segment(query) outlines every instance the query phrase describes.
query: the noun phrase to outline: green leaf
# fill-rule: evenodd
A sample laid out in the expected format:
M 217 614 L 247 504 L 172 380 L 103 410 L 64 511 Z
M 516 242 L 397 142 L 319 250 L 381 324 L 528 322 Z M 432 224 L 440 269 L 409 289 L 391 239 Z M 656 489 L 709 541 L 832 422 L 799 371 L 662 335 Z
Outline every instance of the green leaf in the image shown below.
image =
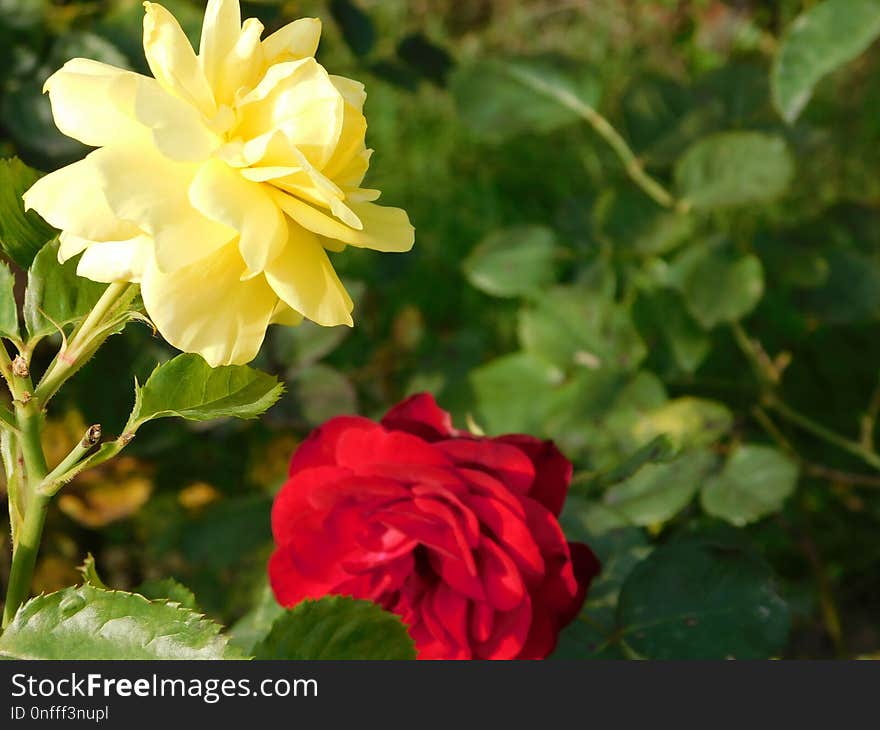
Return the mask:
M 701 252 L 689 261 L 688 268 L 680 282 L 680 288 L 689 313 L 707 330 L 719 324 L 735 322 L 749 314 L 762 298 L 764 291 L 764 276 L 761 261 L 754 255 L 736 256 L 726 250 L 710 249 Z
M 694 217 L 670 212 L 646 196 L 643 191 L 627 189 L 622 190 L 608 189 L 599 199 L 593 212 L 596 225 L 603 235 L 609 238 L 617 250 L 644 256 L 662 254 L 674 249 L 685 241 L 694 233 Z
M 6 255 L 22 268 L 28 268 L 37 254 L 47 241 L 56 235 L 56 231 L 34 211 L 25 212 L 22 196 L 41 175 L 23 163 L 18 158 L 0 159 L 0 245 Z
M 686 373 L 694 373 L 710 353 L 711 339 L 704 329 L 689 312 L 680 294 L 669 290 L 658 290 L 648 297 L 647 306 L 650 312 L 652 326 L 661 332 L 678 367 Z
M 732 536 L 711 534 L 690 536 L 657 548 L 647 559 L 637 565 L 625 581 L 620 594 L 617 609 L 618 626 L 629 646 L 641 656 L 654 659 L 751 659 L 772 657 L 782 650 L 787 639 L 790 623 L 788 606 L 779 595 L 771 569 L 761 557 Z
M 14 290 L 15 284 L 15 277 L 7 265 L 0 261 L 0 336 L 4 336 L 14 341 L 20 341 L 18 314 Z
M 220 627 L 193 611 L 164 602 L 153 602 L 137 594 L 104 590 L 87 584 L 34 598 L 22 606 L 9 626 L 0 637 L 0 656 L 18 659 L 211 659 L 231 658 L 238 655 L 227 647 L 227 639 L 219 634 Z
M 63 265 L 58 262 L 58 240 L 54 239 L 45 245 L 36 256 L 28 272 L 28 284 L 25 296 L 23 311 L 26 328 L 30 337 L 36 339 L 53 334 L 86 316 L 108 286 L 76 275 L 77 260 L 69 260 Z
M 317 600 L 305 600 L 283 614 L 275 621 L 269 634 L 255 649 L 255 657 L 259 659 L 335 660 L 358 659 L 416 659 L 415 646 L 400 618 L 384 610 L 372 602 L 340 596 L 330 596 Z
M 634 567 L 650 553 L 652 549 L 642 529 L 630 527 L 596 530 L 594 505 L 579 497 L 569 497 L 559 519 L 569 540 L 585 542 L 591 547 L 599 559 L 602 567 L 599 575 L 590 585 L 580 616 L 560 633 L 558 646 L 551 658 L 582 659 L 623 659 L 627 656 L 616 641 L 616 608 L 621 585 Z
M 519 338 L 524 350 L 535 354 L 561 368 L 585 367 L 591 370 L 606 368 L 627 371 L 634 370 L 648 352 L 633 323 L 627 308 L 585 286 L 569 286 L 550 289 L 532 305 L 522 309 L 519 319 Z
M 356 56 L 363 57 L 369 54 L 375 43 L 375 30 L 369 16 L 352 0 L 330 0 L 330 11 L 339 27 L 346 42 Z
M 675 168 L 675 177 L 680 197 L 684 198 L 696 209 L 712 209 L 768 202 L 780 197 L 786 190 L 794 173 L 794 163 L 784 140 L 777 136 L 753 131 L 736 131 L 716 134 L 704 138 L 693 144 L 678 161 Z
M 701 502 L 704 509 L 708 514 L 725 520 L 737 526 L 743 526 L 780 510 L 784 502 L 794 491 L 798 476 L 798 466 L 777 449 L 764 446 L 747 445 L 738 447 L 728 459 L 721 473 L 709 480 L 702 491 Z
M 493 296 L 502 297 L 516 297 L 535 293 L 556 281 L 557 271 L 556 261 L 557 247 L 555 234 L 551 229 L 537 225 L 521 225 L 498 230 L 485 237 L 473 250 L 464 262 L 463 270 L 468 281 L 475 287 Z
M 275 621 L 287 611 L 278 603 L 271 588 L 267 583 L 261 590 L 254 606 L 231 627 L 228 632 L 230 644 L 236 646 L 248 655 L 252 655 L 257 644 L 264 640 L 269 633 Z
M 716 458 L 710 451 L 698 450 L 680 456 L 670 462 L 661 464 L 647 464 L 626 480 L 612 487 L 605 493 L 603 501 L 617 513 L 625 516 L 631 524 L 642 526 L 665 522 L 674 516 L 690 502 L 702 485 L 704 479 L 716 463 Z
M 595 75 L 581 63 L 576 63 L 557 57 L 536 57 L 498 58 L 479 61 L 458 67 L 452 76 L 451 87 L 460 114 L 467 125 L 478 135 L 490 141 L 499 142 L 525 132 L 548 132 L 570 123 L 581 117 L 581 107 L 595 107 L 599 97 L 599 87 Z
M 621 463 L 601 476 L 601 484 L 614 484 L 629 478 L 647 464 L 669 460 L 675 453 L 675 447 L 667 436 L 660 434 L 633 452 Z
M 172 578 L 162 578 L 144 581 L 133 591 L 151 600 L 166 600 L 170 602 L 179 604 L 183 607 L 195 611 L 200 610 L 194 593 L 187 587 Z
M 794 122 L 811 98 L 815 86 L 824 76 L 857 57 L 880 35 L 880 0 L 826 0 L 815 5 L 795 19 L 786 32 L 776 56 L 771 75 L 773 101 L 781 116 L 790 123 Z
M 95 560 L 92 554 L 88 553 L 84 561 L 83 565 L 78 568 L 79 572 L 83 575 L 84 582 L 94 587 L 106 590 L 106 586 L 98 574 Z
M 470 379 L 475 393 L 478 410 L 478 422 L 484 426 L 488 433 L 505 433 L 514 432 L 533 433 L 541 430 L 548 397 L 563 378 L 562 372 L 548 362 L 528 353 L 520 352 L 500 357 L 470 372 Z
M 662 434 L 667 436 L 678 449 L 695 448 L 712 444 L 729 431 L 733 423 L 733 417 L 728 408 L 719 402 L 687 396 L 673 400 L 640 416 L 633 428 L 634 437 L 643 442 Z
M 263 413 L 277 401 L 284 388 L 275 377 L 243 365 L 235 365 L 212 368 L 198 355 L 182 354 L 156 368 L 143 386 L 136 386 L 136 402 L 125 430 L 133 431 L 146 421 L 163 417 L 176 416 L 190 420 L 201 421 L 225 417 L 254 418 Z

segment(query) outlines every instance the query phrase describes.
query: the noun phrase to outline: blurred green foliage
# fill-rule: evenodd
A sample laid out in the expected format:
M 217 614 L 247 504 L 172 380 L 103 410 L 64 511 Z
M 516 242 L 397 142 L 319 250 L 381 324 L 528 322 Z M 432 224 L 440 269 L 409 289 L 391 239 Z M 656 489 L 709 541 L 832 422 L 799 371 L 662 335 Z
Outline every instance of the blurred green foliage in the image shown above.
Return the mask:
M 315 14 L 325 21 L 319 60 L 332 71 L 367 83 L 368 144 L 376 149 L 368 183 L 383 190 L 383 201 L 406 208 L 417 229 L 416 248 L 403 257 L 350 249 L 332 259 L 354 293 L 356 329 L 274 328 L 255 366 L 285 377 L 291 387 L 261 422 L 147 424 L 130 448 L 135 460 L 126 473 L 107 472 L 125 503 L 126 487 L 138 474 L 152 483 L 152 498 L 86 528 L 75 512 L 52 512 L 39 578 L 58 588 L 88 549 L 95 553 L 107 585 L 126 588 L 171 575 L 190 588 L 205 611 L 228 624 L 245 616 L 237 631 L 252 646 L 271 543 L 267 514 L 295 442 L 322 420 L 345 411 L 377 416 L 406 394 L 430 389 L 463 427 L 469 419 L 488 433 L 527 432 L 556 440 L 575 464 L 575 480 L 562 519 L 569 536 L 592 544 L 605 565 L 580 618 L 563 634 L 559 656 L 654 657 L 856 656 L 880 652 L 880 459 L 874 448 L 880 388 L 880 50 L 871 45 L 880 30 L 880 4 L 875 2 L 563 0 L 335 0 L 244 3 L 271 30 L 296 17 Z M 134 0 L 50 3 L 39 0 L 0 0 L 0 146 L 42 171 L 76 160 L 86 149 L 56 132 L 41 84 L 67 58 L 83 55 L 145 71 L 140 44 L 141 6 Z M 111 341 L 63 393 L 68 408 L 114 432 L 127 418 L 133 383 L 115 370 L 118 362 L 134 362 L 140 383 L 171 351 L 146 328 L 138 327 Z M 196 39 L 202 7 L 187 0 L 166 3 Z M 73 486 L 88 510 L 101 512 L 91 485 Z

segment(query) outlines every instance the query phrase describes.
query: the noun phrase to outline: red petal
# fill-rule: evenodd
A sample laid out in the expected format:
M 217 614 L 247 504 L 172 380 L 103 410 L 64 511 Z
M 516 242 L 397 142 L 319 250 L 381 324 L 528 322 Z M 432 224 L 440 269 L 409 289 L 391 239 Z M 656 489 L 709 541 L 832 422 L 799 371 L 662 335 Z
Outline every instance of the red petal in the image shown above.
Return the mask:
M 372 430 L 382 428 L 377 424 L 365 418 L 353 416 L 342 416 L 330 420 L 311 432 L 294 453 L 288 470 L 291 475 L 300 470 L 310 467 L 332 465 L 336 464 L 336 443 L 343 434 L 351 430 Z
M 498 478 L 511 490 L 523 494 L 527 494 L 534 480 L 535 472 L 532 462 L 518 447 L 487 439 L 477 440 L 455 439 L 436 443 L 435 447 L 452 458 L 459 467 L 469 467 L 489 472 Z
M 498 611 L 509 611 L 519 604 L 527 594 L 519 571 L 515 563 L 505 551 L 492 540 L 484 536 L 477 554 L 477 561 L 481 579 L 485 588 L 488 602 Z
M 524 600 L 510 611 L 502 612 L 496 612 L 494 616 L 492 633 L 487 641 L 477 645 L 474 651 L 476 658 L 500 660 L 514 659 L 518 657 L 524 646 L 532 619 L 532 612 L 529 597 L 525 596 Z
M 495 613 L 494 609 L 487 602 L 473 602 L 470 623 L 470 630 L 476 642 L 483 643 L 487 641 L 491 635 L 492 631 Z
M 283 545 L 295 538 L 301 529 L 320 529 L 326 514 L 326 510 L 316 510 L 310 501 L 313 489 L 324 488 L 327 483 L 331 484 L 351 476 L 351 472 L 347 469 L 334 466 L 323 466 L 299 471 L 289 478 L 279 491 L 273 504 L 271 518 L 272 530 L 277 544 Z
M 453 427 L 450 415 L 439 407 L 431 394 L 427 393 L 421 393 L 410 397 L 392 408 L 381 421 L 382 425 L 391 430 L 404 431 L 418 436 L 428 441 L 434 441 L 450 437 L 458 433 Z
M 339 465 L 348 467 L 358 474 L 370 474 L 373 465 L 414 465 L 418 467 L 427 466 L 448 466 L 450 462 L 441 451 L 434 446 L 415 436 L 399 432 L 390 432 L 378 426 L 373 430 L 359 429 L 350 429 L 341 434 L 336 443 L 336 460 Z
M 558 449 L 552 441 L 541 441 L 531 436 L 515 434 L 499 437 L 497 441 L 514 445 L 525 453 L 533 463 L 535 471 L 535 478 L 529 496 L 543 504 L 554 514 L 558 516 L 562 508 L 572 478 L 572 464 Z
M 448 633 L 456 644 L 462 647 L 469 647 L 467 612 L 469 601 L 462 595 L 454 591 L 447 584 L 439 583 L 433 594 L 433 610 L 443 623 Z
M 492 532 L 495 538 L 518 564 L 522 568 L 534 579 L 540 579 L 544 571 L 544 562 L 540 551 L 525 522 L 499 501 L 472 494 L 470 505 L 479 518 Z

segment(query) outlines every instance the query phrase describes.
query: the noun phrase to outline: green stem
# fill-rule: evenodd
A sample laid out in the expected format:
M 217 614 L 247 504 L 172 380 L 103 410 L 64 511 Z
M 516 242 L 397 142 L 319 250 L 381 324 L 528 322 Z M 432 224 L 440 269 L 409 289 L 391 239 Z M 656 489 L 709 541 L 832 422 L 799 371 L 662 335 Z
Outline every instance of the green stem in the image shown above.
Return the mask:
M 50 497 L 39 492 L 37 487 L 46 476 L 47 468 L 41 442 L 42 415 L 34 401 L 22 403 L 19 399 L 16 403 L 16 415 L 19 428 L 19 441 L 24 465 L 25 483 L 24 506 L 24 517 L 17 534 L 3 615 L 3 627 L 7 626 L 20 606 L 28 596 Z
M 110 333 L 107 329 L 108 320 L 115 314 L 120 305 L 127 304 L 136 293 L 136 286 L 125 282 L 117 282 L 109 285 L 82 324 L 75 330 L 70 340 L 55 357 L 37 387 L 36 397 L 44 407 L 60 388 L 94 353 Z
M 39 487 L 40 493 L 47 496 L 53 496 L 63 484 L 71 480 L 77 472 L 76 468 L 85 457 L 100 440 L 101 436 L 101 427 L 98 423 L 87 429 L 83 437 L 63 460 L 49 473 L 45 476 Z
M 650 197 L 661 206 L 672 209 L 679 213 L 687 213 L 691 207 L 686 200 L 678 200 L 657 181 L 645 172 L 643 165 L 624 139 L 607 119 L 595 109 L 567 90 L 548 83 L 538 76 L 518 68 L 512 68 L 508 71 L 521 82 L 541 93 L 552 98 L 584 119 L 609 145 L 621 161 L 628 176 Z
M 880 470 L 880 455 L 857 442 L 846 438 L 827 428 L 791 408 L 784 403 L 772 397 L 766 405 L 782 417 L 797 426 L 819 438 L 850 453 L 876 469 Z
M 857 441 L 844 437 L 785 404 L 778 395 L 776 387 L 780 381 L 780 374 L 761 346 L 750 338 L 740 324 L 736 323 L 731 327 L 737 343 L 753 368 L 761 387 L 763 404 L 784 419 L 819 438 L 848 452 L 876 469 L 880 470 L 880 455 L 871 448 Z M 758 420 L 766 427 L 766 421 L 759 416 Z
M 26 515 L 19 531 L 17 544 L 13 557 L 2 622 L 3 629 L 11 622 L 20 605 L 26 600 L 28 596 L 50 497 L 36 494 L 30 501 Z

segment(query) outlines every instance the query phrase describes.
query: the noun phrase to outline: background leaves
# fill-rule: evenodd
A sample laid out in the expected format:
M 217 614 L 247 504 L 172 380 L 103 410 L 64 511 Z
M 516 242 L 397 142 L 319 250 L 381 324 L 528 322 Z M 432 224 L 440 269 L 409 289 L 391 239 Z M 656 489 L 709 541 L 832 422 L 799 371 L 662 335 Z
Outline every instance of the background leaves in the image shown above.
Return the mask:
M 374 418 L 407 394 L 430 389 L 463 429 L 470 421 L 490 433 L 524 431 L 555 440 L 575 464 L 575 476 L 563 519 L 569 538 L 588 541 L 605 566 L 579 618 L 562 634 L 559 657 L 706 656 L 848 657 L 877 650 L 880 477 L 857 449 L 874 447 L 880 342 L 880 86 L 874 2 L 682 3 L 600 0 L 551 8 L 516 2 L 305 2 L 249 4 L 270 33 L 295 15 L 320 16 L 325 27 L 318 58 L 332 72 L 365 81 L 372 161 L 366 184 L 383 190 L 382 202 L 406 208 L 418 230 L 417 246 L 404 257 L 349 250 L 332 258 L 355 298 L 357 328 L 272 328 L 255 367 L 291 384 L 261 419 L 164 420 L 131 442 L 119 471 L 100 472 L 94 484 L 73 482 L 69 496 L 101 519 L 52 513 L 38 583 L 49 592 L 67 584 L 86 550 L 95 550 L 107 585 L 131 588 L 169 575 L 190 588 L 209 616 L 229 626 L 246 654 L 263 638 L 279 612 L 265 588 L 265 562 L 271 550 L 269 510 L 294 448 L 321 419 L 353 410 Z M 96 5 L 82 2 L 0 7 L 0 57 L 6 71 L 0 87 L 0 145 L 41 172 L 82 156 L 84 148 L 53 131 L 41 82 L 70 55 L 96 55 L 143 72 L 141 7 L 129 0 Z M 117 375 L 123 361 L 142 384 L 175 354 L 145 327 L 131 327 L 108 343 L 61 393 L 51 426 L 55 452 L 68 453 L 80 424 L 125 424 L 131 403 L 131 378 Z M 0 279 L 21 301 L 29 260 L 55 232 L 24 228 L 24 257 L 5 247 L 12 276 Z M 743 540 L 682 544 L 711 515 Z M 628 164 L 586 120 L 598 112 L 634 152 Z M 670 205 L 654 200 L 630 178 L 634 164 L 674 195 Z M 171 408 L 173 378 L 168 378 L 148 411 L 208 409 L 189 398 Z M 171 8 L 197 42 L 202 5 L 176 0 Z M 773 409 L 779 402 L 857 450 L 841 447 Z M 661 613 L 657 631 L 638 637 L 638 606 Z M 714 585 L 734 611 L 717 616 L 705 599 Z M 253 393 L 259 403 L 275 398 L 274 382 L 258 380 Z M 0 219 L 16 214 L 19 192 L 0 199 Z M 127 504 L 127 509 L 102 510 L 87 499 L 98 484 L 104 504 Z M 141 506 L 124 495 L 132 483 L 152 497 Z M 667 609 L 702 618 L 695 627 L 670 619 Z M 38 373 L 52 348 L 44 341 L 32 355 Z M 56 329 L 32 314 L 48 342 Z M 0 312 L 0 330 L 10 330 L 9 312 Z

